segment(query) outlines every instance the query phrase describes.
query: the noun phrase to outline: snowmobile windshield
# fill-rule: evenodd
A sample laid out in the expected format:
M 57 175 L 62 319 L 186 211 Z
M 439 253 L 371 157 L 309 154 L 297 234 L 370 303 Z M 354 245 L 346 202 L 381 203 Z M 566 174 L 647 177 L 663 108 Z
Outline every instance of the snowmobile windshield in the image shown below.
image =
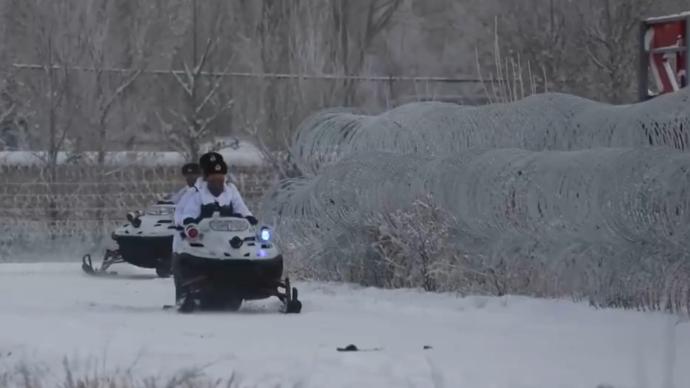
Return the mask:
M 215 220 L 209 221 L 209 226 L 212 230 L 222 232 L 236 232 L 245 231 L 249 229 L 249 223 L 246 219 L 242 218 L 226 218 L 228 219 Z
M 162 216 L 173 215 L 174 213 L 174 206 L 154 206 L 146 210 L 146 214 L 149 215 L 158 216 Z

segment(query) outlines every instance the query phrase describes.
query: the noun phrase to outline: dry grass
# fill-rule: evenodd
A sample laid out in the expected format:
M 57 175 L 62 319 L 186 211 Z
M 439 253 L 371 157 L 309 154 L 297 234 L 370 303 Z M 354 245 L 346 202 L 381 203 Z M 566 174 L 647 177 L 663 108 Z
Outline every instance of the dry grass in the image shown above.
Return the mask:
M 234 373 L 230 373 L 229 377 L 221 379 L 212 379 L 205 375 L 202 368 L 194 368 L 180 371 L 169 377 L 143 377 L 135 376 L 131 368 L 123 371 L 105 372 L 100 367 L 88 367 L 85 371 L 76 364 L 64 358 L 62 371 L 57 373 L 49 368 L 39 364 L 23 363 L 7 366 L 0 356 L 0 388 L 229 388 L 262 387 L 267 385 L 261 385 L 245 383 Z M 295 384 L 270 384 L 269 387 L 295 387 Z

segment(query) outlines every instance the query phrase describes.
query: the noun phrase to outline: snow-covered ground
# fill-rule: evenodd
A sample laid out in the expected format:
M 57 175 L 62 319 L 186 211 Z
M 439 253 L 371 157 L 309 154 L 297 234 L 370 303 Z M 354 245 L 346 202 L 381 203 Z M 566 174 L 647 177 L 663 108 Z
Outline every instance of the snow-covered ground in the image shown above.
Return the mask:
M 50 367 L 59 379 L 62 359 L 66 356 L 78 367 L 85 368 L 89 360 L 100 368 L 127 370 L 137 376 L 169 376 L 183 368 L 200 367 L 209 377 L 228 377 L 234 371 L 246 384 L 315 387 L 389 387 L 558 388 L 610 386 L 615 387 L 690 387 L 690 324 L 663 314 L 593 309 L 585 304 L 518 297 L 460 297 L 407 290 L 389 291 L 337 284 L 299 283 L 304 306 L 302 315 L 280 315 L 277 301 L 248 302 L 238 313 L 182 315 L 160 308 L 172 300 L 172 280 L 152 278 L 149 272 L 120 266 L 120 278 L 93 278 L 82 274 L 78 264 L 0 264 L 0 368 L 9 368 L 22 362 L 37 363 Z M 337 352 L 335 348 L 353 343 L 362 348 L 382 348 L 378 351 L 350 353 Z

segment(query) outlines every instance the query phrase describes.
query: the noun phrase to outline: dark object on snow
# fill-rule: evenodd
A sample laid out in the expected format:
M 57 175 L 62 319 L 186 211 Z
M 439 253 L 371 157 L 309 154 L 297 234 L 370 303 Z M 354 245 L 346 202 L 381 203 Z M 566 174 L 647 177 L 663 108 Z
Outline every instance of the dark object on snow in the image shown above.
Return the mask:
M 422 348 L 425 350 L 433 349 L 432 346 L 426 345 Z
M 362 349 L 353 344 L 351 344 L 343 348 L 337 348 L 337 351 L 342 352 L 365 352 L 376 351 L 380 351 L 383 349 L 381 348 L 372 348 Z

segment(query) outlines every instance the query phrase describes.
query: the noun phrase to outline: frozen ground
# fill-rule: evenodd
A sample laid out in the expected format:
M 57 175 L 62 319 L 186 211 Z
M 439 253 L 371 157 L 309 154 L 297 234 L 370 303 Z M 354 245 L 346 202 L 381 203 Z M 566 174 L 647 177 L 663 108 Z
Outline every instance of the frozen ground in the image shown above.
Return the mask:
M 586 304 L 518 297 L 491 298 L 430 294 L 407 290 L 388 291 L 336 284 L 298 283 L 305 307 L 301 315 L 279 315 L 276 301 L 248 303 L 236 314 L 181 315 L 160 309 L 163 304 L 170 303 L 173 289 L 170 280 L 151 278 L 149 272 L 123 268 L 119 279 L 95 279 L 82 274 L 78 264 L 0 264 L 0 368 L 8 368 L 22 362 L 46 364 L 58 379 L 64 355 L 85 368 L 88 361 L 98 360 L 98 368 L 128 370 L 136 376 L 169 376 L 182 368 L 199 367 L 210 377 L 227 377 L 234 371 L 247 384 L 265 385 L 279 383 L 309 387 L 409 387 L 540 388 L 595 387 L 608 384 L 613 387 L 690 387 L 690 324 L 662 314 L 590 309 Z M 336 347 L 351 344 L 380 351 L 352 353 L 335 352 Z

